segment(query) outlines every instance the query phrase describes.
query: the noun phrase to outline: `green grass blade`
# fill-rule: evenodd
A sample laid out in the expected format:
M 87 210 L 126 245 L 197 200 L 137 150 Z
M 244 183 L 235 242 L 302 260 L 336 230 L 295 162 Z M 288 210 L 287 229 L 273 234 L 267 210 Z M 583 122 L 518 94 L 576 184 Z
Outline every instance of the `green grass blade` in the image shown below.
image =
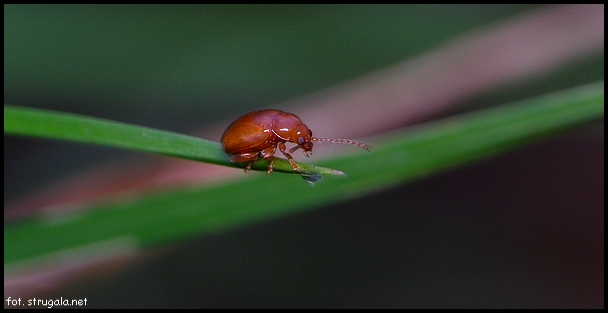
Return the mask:
M 353 168 L 346 166 L 339 167 L 352 177 L 355 173 L 367 180 L 361 183 L 363 189 L 374 189 L 373 185 L 383 186 L 418 178 L 497 154 L 523 145 L 548 136 L 556 135 L 574 127 L 602 119 L 604 112 L 604 82 L 598 83 L 540 97 L 505 106 L 480 111 L 439 121 L 386 136 L 374 152 L 374 162 L 361 162 Z M 324 165 L 337 166 L 333 161 Z
M 250 179 L 207 188 L 188 188 L 147 195 L 117 203 L 106 203 L 84 208 L 54 211 L 52 216 L 44 215 L 10 225 L 5 225 L 5 245 L 4 250 L 5 270 L 26 261 L 45 262 L 52 258 L 77 252 L 95 255 L 90 251 L 107 243 L 114 249 L 166 245 L 181 239 L 251 224 L 260 221 L 363 195 L 388 186 L 409 181 L 506 151 L 541 138 L 560 133 L 570 128 L 602 119 L 604 108 L 604 84 L 596 84 L 484 111 L 477 112 L 393 133 L 373 142 L 377 149 L 372 153 L 358 153 L 324 162 L 326 166 L 343 168 L 350 176 L 346 177 L 330 177 L 311 188 L 291 175 L 251 175 Z
M 112 121 L 67 113 L 5 105 L 4 110 L 4 134 L 29 136 L 96 144 L 159 154 L 226 166 L 237 167 L 238 165 L 230 162 L 229 156 L 222 151 L 220 143 L 207 140 L 201 138 Z M 340 171 L 303 164 L 300 164 L 303 172 L 324 174 L 343 175 Z M 273 170 L 280 172 L 295 173 L 287 160 L 277 159 Z M 267 171 L 268 161 L 263 160 L 254 164 L 253 169 Z

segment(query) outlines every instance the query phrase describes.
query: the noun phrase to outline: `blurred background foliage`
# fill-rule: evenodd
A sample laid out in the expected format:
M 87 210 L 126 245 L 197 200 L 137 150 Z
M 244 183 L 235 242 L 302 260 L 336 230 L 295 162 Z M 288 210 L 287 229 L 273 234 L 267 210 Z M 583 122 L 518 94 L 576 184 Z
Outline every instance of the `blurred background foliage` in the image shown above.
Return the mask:
M 5 5 L 4 101 L 11 104 L 45 108 L 100 117 L 179 132 L 190 132 L 206 124 L 306 94 L 383 68 L 433 49 L 471 30 L 536 8 L 530 5 L 422 6 L 381 5 L 339 6 L 280 5 L 276 6 L 191 5 L 187 6 L 159 5 L 144 6 L 132 5 L 110 6 L 74 5 Z M 125 152 L 92 147 L 84 150 L 71 144 L 37 143 L 52 151 L 44 152 L 28 145 L 26 156 L 7 154 L 4 160 L 12 165 L 4 173 L 12 183 L 5 187 L 5 201 L 22 191 L 45 184 L 47 179 L 71 172 Z M 603 55 L 598 55 L 576 64 L 566 64 L 551 75 L 542 77 L 532 83 L 521 84 L 505 90 L 490 90 L 462 104 L 461 108 L 501 104 L 531 96 L 597 81 L 603 79 Z M 5 151 L 25 140 L 10 138 Z M 41 168 L 45 162 L 53 163 L 52 169 Z M 74 154 L 65 159 L 64 149 Z M 34 157 L 44 154 L 42 160 Z
M 51 296 L 89 297 L 93 307 L 464 307 L 603 307 L 603 211 L 587 221 L 585 208 L 603 206 L 603 152 L 603 127 L 586 129 L 551 142 L 406 186 L 398 186 L 371 196 L 238 231 L 195 239 L 178 247 L 178 251 L 104 282 L 46 291 Z M 262 108 L 344 82 L 423 54 L 476 29 L 545 7 L 533 5 L 368 5 L 346 6 L 322 5 L 145 5 L 4 5 L 4 103 L 72 112 L 185 133 L 250 110 Z M 97 147 L 5 136 L 5 204 L 49 185 L 53 181 L 117 158 L 150 159 L 135 153 Z M 527 80 L 480 92 L 446 113 L 426 117 L 427 120 L 604 80 L 604 51 L 584 57 Z M 527 228 L 550 230 L 523 239 L 509 224 L 523 221 Z M 564 195 L 557 204 L 550 202 L 556 192 Z M 578 182 L 574 193 L 567 182 Z M 269 191 L 269 201 L 280 196 Z M 584 197 L 573 199 L 567 196 L 576 193 Z M 601 148 L 594 139 L 601 138 Z

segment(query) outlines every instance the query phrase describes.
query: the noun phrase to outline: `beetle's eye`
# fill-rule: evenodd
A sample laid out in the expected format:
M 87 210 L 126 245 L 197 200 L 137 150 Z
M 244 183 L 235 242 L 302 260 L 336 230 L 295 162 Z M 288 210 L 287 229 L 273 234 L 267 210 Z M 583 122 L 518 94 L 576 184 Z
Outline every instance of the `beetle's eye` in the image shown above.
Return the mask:
M 303 145 L 305 143 L 305 139 L 302 137 L 298 137 L 298 145 Z

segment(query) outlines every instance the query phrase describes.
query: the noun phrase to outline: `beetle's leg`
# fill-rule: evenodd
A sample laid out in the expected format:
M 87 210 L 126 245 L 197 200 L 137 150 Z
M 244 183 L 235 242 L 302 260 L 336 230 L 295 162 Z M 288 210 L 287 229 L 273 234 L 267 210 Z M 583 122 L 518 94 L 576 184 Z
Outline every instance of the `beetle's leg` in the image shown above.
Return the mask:
M 259 153 L 243 153 L 245 154 L 234 155 L 231 157 L 231 161 L 237 163 L 241 163 L 248 162 L 248 164 L 245 169 L 244 171 L 247 172 L 251 169 L 252 165 L 257 161 L 259 157 Z
M 293 159 L 292 155 L 285 151 L 286 147 L 284 143 L 282 142 L 281 141 L 278 145 L 279 149 L 284 156 L 288 159 L 291 165 L 294 170 L 299 172 L 300 171 L 300 167 L 297 165 Z M 292 152 L 291 150 L 292 150 L 296 151 L 293 148 L 289 151 Z
M 258 153 L 242 153 L 244 154 L 234 155 L 230 157 L 231 161 L 237 163 L 242 163 L 256 161 L 259 157 Z
M 272 173 L 274 164 L 274 156 L 273 156 L 276 150 L 276 146 L 272 146 L 261 151 L 260 153 L 261 157 L 270 161 L 270 163 L 268 169 L 268 175 L 270 175 Z
M 298 145 L 293 147 L 289 150 L 289 153 L 294 153 L 297 149 L 302 148 Z M 313 153 L 310 151 L 311 152 L 307 152 L 307 151 L 303 149 L 303 154 L 307 157 L 309 157 L 309 153 Z
M 268 169 L 267 175 L 270 176 L 271 172 L 272 174 L 274 163 L 274 156 L 272 156 L 268 158 L 270 161 L 270 163 Z
M 289 154 L 290 152 L 291 154 L 295 152 L 296 150 L 300 148 L 300 147 L 301 146 L 297 145 L 293 147 L 289 150 Z

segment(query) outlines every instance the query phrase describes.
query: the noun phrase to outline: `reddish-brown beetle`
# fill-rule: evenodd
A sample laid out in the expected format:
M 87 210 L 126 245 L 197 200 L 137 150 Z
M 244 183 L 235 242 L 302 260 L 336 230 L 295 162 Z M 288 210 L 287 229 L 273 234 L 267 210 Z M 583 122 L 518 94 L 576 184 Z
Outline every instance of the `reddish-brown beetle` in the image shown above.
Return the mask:
M 268 169 L 268 174 L 272 173 L 274 162 L 274 154 L 277 148 L 289 161 L 294 170 L 299 171 L 300 167 L 295 162 L 291 154 L 300 148 L 307 157 L 312 153 L 313 142 L 325 141 L 353 145 L 371 151 L 367 145 L 356 141 L 344 139 L 319 138 L 313 137 L 310 129 L 296 115 L 278 110 L 261 110 L 248 113 L 240 117 L 230 124 L 221 137 L 221 142 L 226 153 L 233 155 L 230 159 L 234 162 L 248 162 L 245 172 L 250 170 L 252 165 L 260 158 L 267 159 L 271 162 Z M 285 142 L 290 142 L 298 144 L 287 152 Z

